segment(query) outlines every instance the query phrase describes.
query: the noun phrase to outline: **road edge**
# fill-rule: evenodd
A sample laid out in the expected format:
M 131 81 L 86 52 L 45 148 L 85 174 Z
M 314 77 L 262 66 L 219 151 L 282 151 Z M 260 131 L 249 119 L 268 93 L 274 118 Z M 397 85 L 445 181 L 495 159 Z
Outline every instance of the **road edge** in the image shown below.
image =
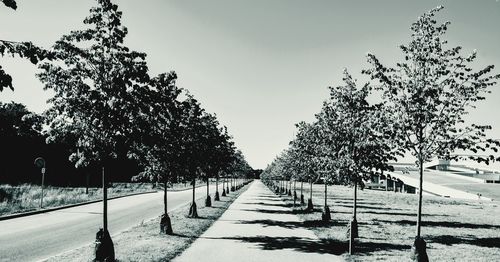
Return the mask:
M 97 199 L 99 200 L 95 200 L 84 202 L 61 206 L 51 208 L 32 211 L 12 214 L 3 216 L 0 216 L 0 221 L 1 221 L 18 218 L 28 216 L 46 213 L 49 212 L 75 207 L 100 202 L 102 202 L 102 199 Z M 108 198 L 108 200 L 118 199 L 120 198 L 134 196 L 144 194 L 156 193 L 160 191 L 157 190 L 151 190 L 153 191 L 139 192 L 120 196 L 116 196 Z M 191 186 L 184 189 L 170 190 L 167 191 L 174 192 L 178 192 L 188 190 L 192 190 Z M 196 188 L 201 187 L 206 185 L 198 185 L 200 186 L 196 186 Z

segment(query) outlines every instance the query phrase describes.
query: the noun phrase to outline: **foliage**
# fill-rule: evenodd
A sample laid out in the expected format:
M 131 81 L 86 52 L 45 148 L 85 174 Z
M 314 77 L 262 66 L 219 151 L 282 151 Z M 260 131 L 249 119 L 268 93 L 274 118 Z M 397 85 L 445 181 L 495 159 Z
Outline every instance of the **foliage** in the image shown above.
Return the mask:
M 383 91 L 383 98 L 389 102 L 390 110 L 398 120 L 395 127 L 399 132 L 395 134 L 397 140 L 404 141 L 403 148 L 410 151 L 421 162 L 429 161 L 435 156 L 443 158 L 459 158 L 451 153 L 458 149 L 465 150 L 471 150 L 476 153 L 490 147 L 496 152 L 496 146 L 500 145 L 498 141 L 486 139 L 485 131 L 492 128 L 486 125 L 465 125 L 463 117 L 467 114 L 468 110 L 474 108 L 476 103 L 485 99 L 484 95 L 491 92 L 487 89 L 495 84 L 500 75 L 491 75 L 494 65 L 490 65 L 480 70 L 476 71 L 471 67 L 476 58 L 476 51 L 466 56 L 461 55 L 461 46 L 449 48 L 446 40 L 442 39 L 451 22 L 437 23 L 433 16 L 444 7 L 437 7 L 420 17 L 411 26 L 412 33 L 410 43 L 400 46 L 405 61 L 397 63 L 395 67 L 388 67 L 384 65 L 372 54 L 368 54 L 368 61 L 372 67 L 364 72 L 380 83 L 379 89 Z M 488 163 L 496 159 L 493 155 L 487 156 L 477 155 L 470 157 L 476 161 Z
M 179 160 L 179 152 L 181 149 L 180 135 L 182 131 L 180 128 L 180 121 L 182 117 L 179 105 L 178 97 L 182 90 L 178 88 L 175 84 L 177 78 L 176 73 L 172 72 L 168 74 L 162 74 L 150 80 L 150 88 L 152 88 L 144 98 L 144 103 L 150 106 L 145 108 L 139 118 L 141 128 L 137 136 L 141 138 L 135 144 L 132 156 L 140 161 L 145 170 L 132 179 L 136 180 L 141 180 L 145 179 L 150 181 L 167 183 L 172 182 L 173 176 L 179 168 L 177 164 Z
M 68 133 L 72 133 L 76 138 L 76 144 L 70 159 L 75 162 L 75 166 L 86 166 L 93 162 L 105 161 L 115 158 L 121 153 L 127 152 L 129 146 L 138 138 L 135 137 L 137 126 L 136 117 L 142 110 L 142 99 L 137 99 L 147 93 L 147 83 L 149 79 L 144 53 L 135 52 L 123 45 L 124 39 L 127 34 L 127 29 L 121 25 L 121 13 L 116 6 L 108 0 L 97 0 L 98 6 L 91 9 L 90 14 L 84 21 L 88 28 L 81 30 L 76 30 L 62 37 L 53 47 L 54 61 L 44 63 L 39 67 L 43 70 L 38 76 L 45 85 L 45 89 L 52 89 L 56 95 L 48 101 L 53 105 L 47 112 L 49 141 L 54 141 L 60 139 Z
M 22 58 L 29 59 L 32 64 L 36 64 L 40 61 L 46 58 L 51 58 L 50 52 L 34 45 L 32 42 L 19 42 L 3 40 L 0 40 L 0 56 L 9 55 L 13 57 L 17 55 Z M 11 90 L 15 90 L 12 84 L 12 77 L 8 73 L 4 71 L 0 64 L 0 93 L 5 88 L 10 88 Z M 13 0 L 2 0 L 3 4 L 7 7 L 17 10 L 17 3 Z
M 322 143 L 327 145 L 323 147 L 329 151 L 330 158 L 335 159 L 338 174 L 337 181 L 345 183 L 356 183 L 363 186 L 362 180 L 367 180 L 373 174 L 390 168 L 387 162 L 391 160 L 395 160 L 394 151 L 387 142 L 392 135 L 387 127 L 392 125 L 386 116 L 382 104 L 369 105 L 367 98 L 371 91 L 370 85 L 366 84 L 358 88 L 355 81 L 345 69 L 343 78 L 345 85 L 330 88 L 330 98 L 323 107 L 323 113 L 319 115 L 322 119 L 324 129 Z
M 17 5 L 15 0 L 2 0 L 2 3 L 7 7 L 11 8 L 15 10 L 17 9 Z

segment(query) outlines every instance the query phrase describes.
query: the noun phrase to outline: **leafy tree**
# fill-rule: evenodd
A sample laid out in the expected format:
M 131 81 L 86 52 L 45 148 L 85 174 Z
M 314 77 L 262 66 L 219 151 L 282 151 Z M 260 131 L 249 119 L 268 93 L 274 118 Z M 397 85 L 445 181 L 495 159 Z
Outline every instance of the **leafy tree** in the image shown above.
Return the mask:
M 317 165 L 322 170 L 324 183 L 324 208 L 322 216 L 322 220 L 325 222 L 331 220 L 330 210 L 327 203 L 328 193 L 327 185 L 330 183 L 334 184 L 345 183 L 345 181 L 341 181 L 342 176 L 339 176 L 341 154 L 343 149 L 346 145 L 345 128 L 345 123 L 339 121 L 343 112 L 339 110 L 338 106 L 333 99 L 329 101 L 325 101 L 321 112 L 316 115 L 317 121 L 317 131 L 314 135 L 317 142 L 316 158 L 318 161 Z
M 446 40 L 442 39 L 451 22 L 437 23 L 434 17 L 443 7 L 440 6 L 419 17 L 411 26 L 411 38 L 408 44 L 400 46 L 404 59 L 393 67 L 384 66 L 374 54 L 368 54 L 368 61 L 371 65 L 370 69 L 363 71 L 373 79 L 380 82 L 380 88 L 383 92 L 383 98 L 388 101 L 395 119 L 399 119 L 394 129 L 399 130 L 397 139 L 404 141 L 402 147 L 414 155 L 420 168 L 419 199 L 415 242 L 412 248 L 412 259 L 419 261 L 427 261 L 425 242 L 421 236 L 423 165 L 434 157 L 453 158 L 452 154 L 456 149 L 478 151 L 483 151 L 489 147 L 496 151 L 499 142 L 494 140 L 486 139 L 485 131 L 492 127 L 483 125 L 466 125 L 463 118 L 469 109 L 474 108 L 476 103 L 484 99 L 484 95 L 490 92 L 488 88 L 495 84 L 500 75 L 491 74 L 494 66 L 490 65 L 480 70 L 474 70 L 472 64 L 476 59 L 476 51 L 466 56 L 461 55 L 461 46 L 449 47 Z M 488 163 L 495 160 L 494 156 L 476 156 L 470 157 L 476 161 Z
M 349 226 L 350 244 L 350 253 L 353 253 L 354 239 L 358 237 L 356 213 L 357 203 L 357 186 L 364 187 L 363 181 L 383 170 L 391 169 L 387 162 L 395 159 L 395 152 L 387 141 L 392 135 L 387 128 L 390 124 L 389 119 L 385 117 L 385 113 L 381 104 L 369 105 L 367 98 L 371 91 L 370 85 L 366 84 L 360 88 L 357 87 L 356 82 L 346 70 L 343 79 L 345 85 L 330 88 L 330 97 L 329 104 L 324 108 L 327 119 L 327 133 L 331 139 L 327 144 L 331 145 L 338 169 L 338 181 L 354 185 L 353 206 L 353 216 Z
M 123 44 L 128 29 L 121 25 L 121 13 L 116 5 L 107 0 L 97 0 L 97 6 L 90 9 L 90 14 L 84 21 L 86 29 L 73 31 L 63 37 L 53 45 L 54 62 L 47 62 L 40 65 L 42 71 L 38 76 L 47 89 L 53 89 L 55 96 L 49 100 L 51 107 L 48 111 L 49 140 L 54 140 L 69 130 L 78 135 L 77 144 L 70 158 L 77 166 L 86 165 L 90 162 L 100 162 L 103 168 L 103 187 L 107 183 L 104 179 L 104 166 L 112 159 L 117 158 L 119 152 L 127 150 L 137 138 L 132 135 L 137 134 L 136 116 L 141 112 L 140 95 L 147 93 L 148 76 L 144 53 L 132 51 Z M 106 190 L 104 190 L 103 228 L 96 237 L 102 241 L 96 250 L 96 260 L 114 259 L 114 252 L 107 228 Z
M 33 182 L 33 173 L 39 174 L 40 170 L 35 171 L 32 164 L 34 159 L 42 154 L 45 149 L 44 137 L 41 133 L 43 120 L 42 116 L 31 112 L 22 104 L 13 102 L 9 103 L 4 103 L 0 102 L 0 144 L 4 150 L 0 150 L 0 159 L 2 159 L 2 163 L 0 166 L 0 183 L 8 183 Z M 32 150 L 25 150 L 28 148 L 32 148 Z M 37 180 L 40 176 L 36 176 Z
M 317 156 L 317 143 L 313 134 L 315 128 L 318 128 L 313 124 L 308 124 L 304 122 L 301 122 L 295 126 L 298 128 L 296 138 L 291 142 L 291 146 L 294 147 L 298 154 L 301 163 L 301 168 L 303 171 L 304 176 L 302 177 L 307 181 L 309 181 L 310 187 L 310 194 L 307 206 L 307 210 L 312 211 L 314 208 L 312 200 L 312 187 L 313 183 L 319 179 L 319 176 L 316 156 Z
M 291 181 L 290 183 L 294 182 L 293 183 L 293 191 L 294 207 L 298 198 L 296 190 L 296 180 L 299 179 L 299 170 L 297 167 L 297 160 L 294 155 L 294 151 L 289 148 L 282 153 L 283 159 L 282 159 L 284 166 L 284 173 L 287 174 L 287 179 Z M 291 195 L 291 187 L 288 194 Z
M 235 150 L 234 144 L 231 140 L 231 138 L 227 131 L 227 127 L 223 127 L 214 132 L 213 137 L 209 140 L 212 148 L 211 153 L 207 157 L 207 173 L 211 174 L 210 177 L 216 177 L 216 184 L 215 201 L 219 201 L 220 199 L 218 188 L 220 174 L 228 170 L 234 158 Z M 207 185 L 207 204 L 209 199 L 208 190 L 208 182 Z
M 133 156 L 140 160 L 145 170 L 132 179 L 137 180 L 145 180 L 162 183 L 164 187 L 164 213 L 160 220 L 160 232 L 168 234 L 173 234 L 170 218 L 168 213 L 167 189 L 169 184 L 175 180 L 175 176 L 179 173 L 180 168 L 178 164 L 179 160 L 179 153 L 182 149 L 182 143 L 179 139 L 183 130 L 180 125 L 184 116 L 179 107 L 180 103 L 177 99 L 182 90 L 178 88 L 175 84 L 177 78 L 176 73 L 172 72 L 168 74 L 162 74 L 150 80 L 150 93 L 142 98 L 145 104 L 149 105 L 142 114 L 142 127 L 137 135 L 142 140 L 137 142 Z
M 248 174 L 253 170 L 249 165 L 245 159 L 244 155 L 243 154 L 240 150 L 237 150 L 233 153 L 232 160 L 226 170 L 227 173 L 231 174 L 231 179 L 232 177 L 233 182 L 231 190 L 234 191 L 237 189 L 236 183 L 236 179 L 244 177 Z
M 184 115 L 182 124 L 183 130 L 180 138 L 183 142 L 183 149 L 180 153 L 180 161 L 179 163 L 182 167 L 185 179 L 190 180 L 192 184 L 192 201 L 189 212 L 188 217 L 194 218 L 198 217 L 197 207 L 195 199 L 196 179 L 202 176 L 204 160 L 204 138 L 206 129 L 204 128 L 205 124 L 202 117 L 206 117 L 206 112 L 201 107 L 198 101 L 191 95 L 187 94 L 187 98 L 180 104 Z
M 226 148 L 224 148 L 224 143 L 229 140 L 229 134 L 225 133 L 223 128 L 219 129 L 219 123 L 217 120 L 215 115 L 208 114 L 204 114 L 201 119 L 203 124 L 200 129 L 196 130 L 201 134 L 200 138 L 202 139 L 199 143 L 199 150 L 202 154 L 200 161 L 200 167 L 202 170 L 207 183 L 207 196 L 204 204 L 209 208 L 212 204 L 211 198 L 209 192 L 209 186 L 210 178 L 216 178 L 218 184 L 218 174 L 223 170 L 224 166 L 228 164 L 225 157 L 229 157 L 231 156 L 222 151 Z M 218 196 L 218 192 L 216 192 L 216 196 Z

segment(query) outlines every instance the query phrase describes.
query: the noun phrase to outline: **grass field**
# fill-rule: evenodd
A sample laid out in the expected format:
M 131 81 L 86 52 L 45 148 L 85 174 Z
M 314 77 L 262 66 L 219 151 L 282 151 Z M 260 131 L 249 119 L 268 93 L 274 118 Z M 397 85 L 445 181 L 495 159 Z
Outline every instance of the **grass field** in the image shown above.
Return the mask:
M 188 204 L 168 213 L 171 218 L 174 235 L 159 234 L 159 217 L 149 221 L 146 221 L 128 230 L 113 236 L 116 257 L 117 261 L 169 261 L 174 258 L 187 248 L 220 217 L 229 206 L 248 186 L 246 186 L 236 192 L 232 192 L 226 197 L 221 197 L 221 201 L 213 201 L 212 207 L 204 207 L 203 203 L 204 195 L 197 200 L 199 218 L 195 219 L 191 218 L 187 218 L 190 203 Z M 88 261 L 92 261 L 93 255 L 94 245 L 91 244 L 49 259 L 50 262 L 57 261 L 72 261 L 77 262 Z
M 41 186 L 29 184 L 23 184 L 18 186 L 6 185 L 0 185 L 0 216 L 37 210 L 40 206 Z M 44 188 L 43 208 L 49 208 L 98 200 L 102 198 L 102 188 L 89 188 L 89 193 L 86 195 L 86 189 L 82 187 L 75 188 L 71 187 L 55 187 L 49 186 Z M 153 183 L 113 183 L 112 187 L 108 187 L 108 197 L 124 196 L 129 194 L 159 190 L 163 190 L 163 187 L 153 188 Z M 171 185 L 170 190 L 180 190 L 192 187 L 189 183 L 180 183 Z M 201 180 L 196 185 L 206 185 Z
M 500 184 L 486 183 L 472 183 L 470 184 L 451 184 L 445 185 L 445 186 L 463 191 L 474 194 L 480 193 L 483 197 L 487 197 L 497 201 L 500 201 Z
M 353 256 L 346 255 L 347 245 L 347 238 L 346 233 L 348 222 L 352 216 L 352 188 L 340 186 L 328 186 L 328 204 L 331 210 L 332 222 L 327 224 L 320 222 L 322 208 L 324 204 L 324 185 L 314 185 L 313 190 L 313 200 L 316 210 L 312 213 L 304 213 L 301 206 L 293 209 L 303 221 L 303 226 L 310 228 L 322 239 L 332 252 L 343 255 L 349 261 L 408 261 L 411 247 L 415 234 L 417 196 L 413 195 L 390 192 L 368 190 L 358 191 L 358 211 L 357 218 L 359 225 L 359 238 L 357 244 L 357 254 Z M 496 201 L 490 201 L 484 202 L 449 199 L 431 196 L 424 196 L 423 209 L 423 223 L 422 234 L 427 243 L 427 252 L 431 261 L 500 261 L 500 203 Z M 292 207 L 293 201 L 291 197 L 283 196 L 288 206 Z M 306 201 L 310 193 L 306 189 L 304 193 Z

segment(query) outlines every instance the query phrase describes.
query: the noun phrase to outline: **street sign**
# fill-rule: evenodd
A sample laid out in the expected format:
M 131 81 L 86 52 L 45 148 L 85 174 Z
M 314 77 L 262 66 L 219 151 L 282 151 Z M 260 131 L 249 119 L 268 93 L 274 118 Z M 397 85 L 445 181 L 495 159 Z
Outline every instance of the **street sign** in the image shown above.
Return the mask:
M 39 157 L 35 159 L 34 163 L 36 167 L 41 168 L 45 168 L 45 160 L 43 158 Z
M 40 157 L 37 157 L 34 162 L 35 166 L 41 169 L 42 176 L 41 191 L 40 208 L 43 208 L 43 198 L 44 182 L 45 170 L 46 172 L 45 164 L 46 164 L 44 159 Z

